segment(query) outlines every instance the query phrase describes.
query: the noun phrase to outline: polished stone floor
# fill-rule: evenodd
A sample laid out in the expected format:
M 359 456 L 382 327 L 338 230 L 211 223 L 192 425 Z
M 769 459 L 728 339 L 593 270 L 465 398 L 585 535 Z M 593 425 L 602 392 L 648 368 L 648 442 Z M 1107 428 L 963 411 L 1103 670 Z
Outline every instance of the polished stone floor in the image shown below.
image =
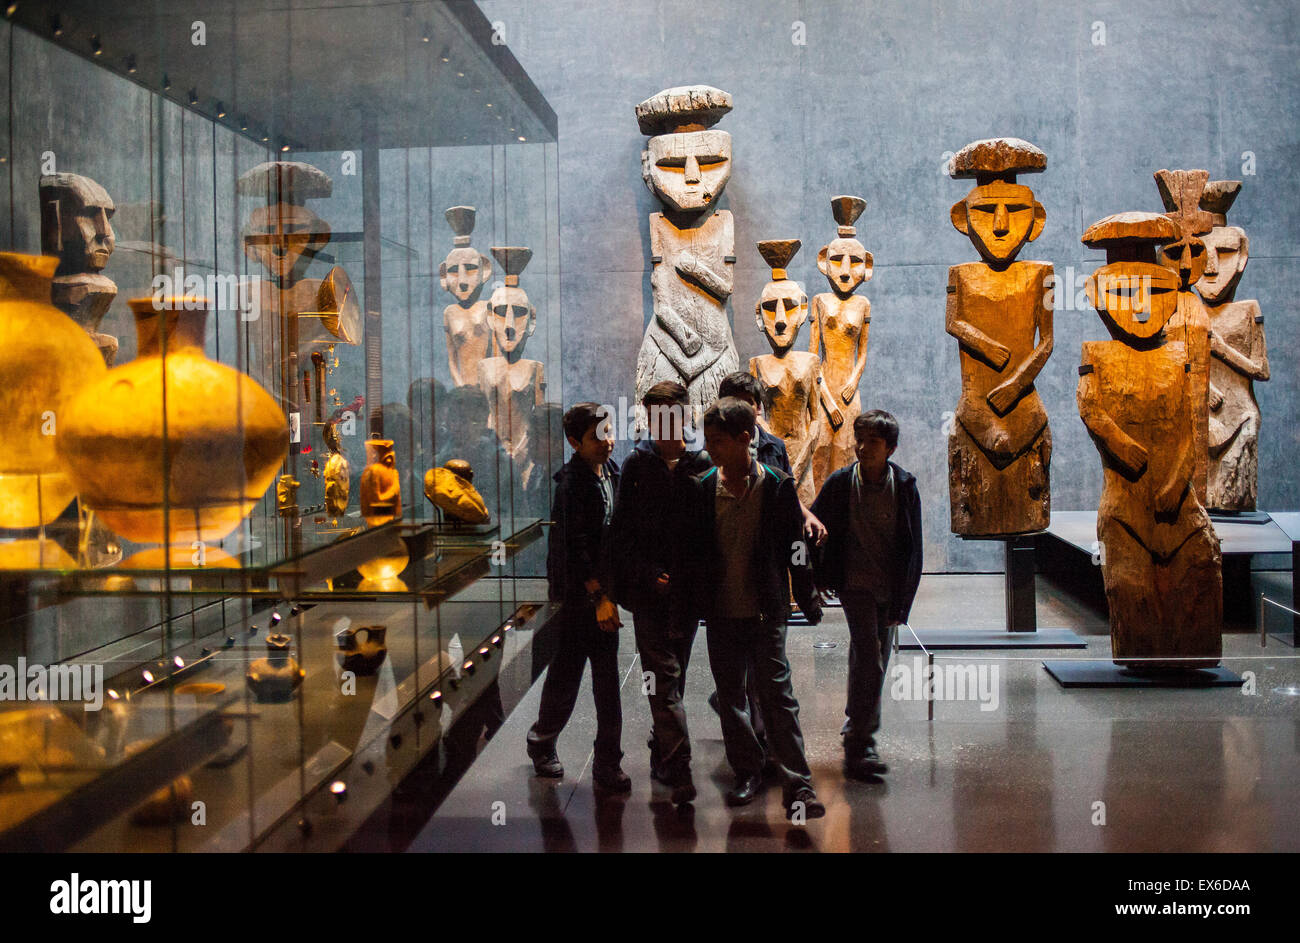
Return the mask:
M 982 682 L 972 699 L 935 701 L 932 722 L 924 700 L 910 700 L 895 673 L 887 684 L 880 752 L 892 769 L 879 783 L 847 782 L 841 773 L 839 737 L 848 657 L 848 629 L 838 608 L 817 627 L 790 627 L 788 646 L 810 765 L 828 816 L 799 827 L 786 823 L 775 783 L 748 808 L 727 809 L 722 794 L 732 783 L 717 722 L 705 699 L 713 688 L 701 629 L 686 683 L 698 800 L 680 812 L 667 802 L 667 791 L 648 779 L 649 711 L 640 691 L 640 671 L 627 618 L 622 643 L 625 770 L 634 782 L 630 796 L 611 798 L 593 795 L 590 766 L 594 716 L 588 681 L 558 748 L 567 773 L 563 780 L 535 779 L 524 751 L 525 732 L 535 717 L 542 683 L 536 683 L 410 847 L 411 851 L 781 851 L 1300 851 L 1300 662 L 1295 649 L 1271 637 L 1263 648 L 1258 635 L 1225 634 L 1223 665 L 1241 674 L 1253 672 L 1253 695 L 1236 688 L 1174 689 L 1063 689 L 1042 669 L 1043 658 L 1110 659 L 1105 615 L 1039 577 L 1038 625 L 1070 627 L 1089 638 L 1088 650 L 1048 652 L 954 652 L 936 656 L 936 665 Z M 912 614 L 913 625 L 1001 628 L 1003 606 L 1001 575 L 927 575 Z M 1274 598 L 1290 599 L 1290 574 L 1257 574 L 1257 583 Z M 913 653 L 896 653 L 890 667 L 913 671 Z M 1273 618 L 1274 631 L 1291 628 Z

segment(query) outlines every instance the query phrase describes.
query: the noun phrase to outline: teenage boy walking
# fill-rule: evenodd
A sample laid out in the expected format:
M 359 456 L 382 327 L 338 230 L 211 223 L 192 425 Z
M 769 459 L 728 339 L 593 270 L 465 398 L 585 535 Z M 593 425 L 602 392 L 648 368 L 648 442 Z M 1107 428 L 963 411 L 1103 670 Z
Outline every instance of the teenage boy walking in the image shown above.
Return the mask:
M 630 781 L 621 769 L 621 708 L 617 657 L 619 620 L 617 608 L 609 596 L 607 533 L 611 520 L 619 476 L 618 465 L 609 458 L 614 445 L 604 408 L 594 403 L 579 403 L 563 415 L 563 428 L 574 455 L 555 476 L 557 484 L 551 512 L 547 565 L 550 599 L 560 602 L 557 644 L 543 688 L 538 719 L 527 735 L 527 751 L 539 776 L 558 778 L 564 773 L 554 745 L 574 709 L 586 661 L 590 660 L 597 721 L 593 780 L 597 787 L 616 792 L 630 792 Z
M 717 689 L 725 750 L 737 782 L 726 798 L 730 805 L 746 805 L 758 795 L 765 758 L 747 711 L 746 677 L 752 665 L 767 729 L 768 749 L 783 779 L 783 798 L 789 818 L 801 809 L 807 818 L 821 817 L 826 811 L 815 795 L 805 753 L 785 647 L 791 582 L 799 606 L 812 625 L 820 622 L 822 615 L 803 541 L 803 517 L 791 476 L 755 461 L 749 452 L 755 424 L 755 410 L 737 398 L 720 399 L 703 415 L 706 447 L 716 467 L 700 476 L 709 553 L 705 562 L 705 585 L 713 588 L 707 618 L 707 640 L 711 667 Z
M 686 422 L 691 408 L 686 387 L 667 380 L 652 386 L 643 399 L 649 419 L 649 436 L 638 441 L 623 465 L 611 530 L 615 577 L 615 596 L 619 603 L 632 611 L 635 636 L 643 670 L 649 673 L 647 692 L 654 728 L 650 742 L 652 778 L 672 787 L 672 802 L 677 805 L 689 802 L 697 796 L 690 772 L 691 751 L 683 700 L 684 680 L 701 613 L 699 577 L 702 518 L 699 500 L 700 488 L 693 476 L 707 470 L 711 463 L 699 450 L 688 450 L 685 442 Z
M 889 459 L 898 445 L 899 426 L 894 416 L 879 409 L 859 414 L 853 425 L 857 462 L 830 475 L 813 504 L 811 511 L 828 524 L 828 534 L 817 569 L 817 584 L 838 592 L 851 634 L 845 723 L 842 728 L 845 774 L 855 778 L 878 776 L 889 771 L 876 750 L 875 737 L 880 725 L 883 684 L 897 626 L 906 622 L 918 587 L 922 565 L 921 501 L 914 477 Z

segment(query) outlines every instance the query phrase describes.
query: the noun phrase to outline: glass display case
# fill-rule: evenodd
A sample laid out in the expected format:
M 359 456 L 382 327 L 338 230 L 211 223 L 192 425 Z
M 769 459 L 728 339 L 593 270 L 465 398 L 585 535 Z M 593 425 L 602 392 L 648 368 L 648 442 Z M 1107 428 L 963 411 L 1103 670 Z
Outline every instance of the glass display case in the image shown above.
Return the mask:
M 563 453 L 556 117 L 473 3 L 326 1 L 302 8 L 252 4 L 12 3 L 0 28 L 7 119 L 0 124 L 0 306 L 0 422 L 8 447 L 0 478 L 0 849 L 223 850 L 339 847 L 470 708 L 499 698 L 498 677 L 530 630 L 545 621 L 544 520 Z

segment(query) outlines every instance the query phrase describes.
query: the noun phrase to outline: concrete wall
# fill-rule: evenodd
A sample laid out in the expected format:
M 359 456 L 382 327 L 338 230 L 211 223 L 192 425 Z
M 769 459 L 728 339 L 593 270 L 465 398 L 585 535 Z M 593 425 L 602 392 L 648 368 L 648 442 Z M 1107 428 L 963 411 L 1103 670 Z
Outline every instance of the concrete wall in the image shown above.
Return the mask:
M 1087 274 L 1104 260 L 1078 242 L 1085 226 L 1114 211 L 1163 209 L 1151 173 L 1160 168 L 1208 168 L 1212 177 L 1246 181 L 1229 221 L 1248 231 L 1253 255 L 1238 296 L 1258 298 L 1265 314 L 1273 379 L 1257 389 L 1262 411 L 1260 504 L 1265 510 L 1300 507 L 1295 414 L 1300 235 L 1300 182 L 1294 172 L 1300 102 L 1300 14 L 1287 0 L 1218 6 L 1200 3 L 1097 0 L 1086 3 L 926 0 L 819 2 L 792 0 L 479 0 L 484 13 L 504 27 L 504 39 L 558 114 L 565 402 L 632 398 L 635 359 L 650 311 L 647 215 L 658 207 L 640 179 L 635 104 L 663 87 L 703 82 L 733 93 L 736 109 L 718 125 L 734 137 L 734 171 L 721 206 L 735 214 L 737 254 L 734 327 L 741 360 L 768 351 L 750 316 L 768 272 L 753 245 L 758 239 L 798 237 L 805 243 L 791 270 L 811 293 L 827 290 L 815 266 L 816 250 L 835 234 L 827 200 L 837 193 L 860 194 L 869 202 L 858 233 L 875 258 L 875 277 L 864 289 L 874 308 L 863 404 L 896 413 L 904 431 L 896 459 L 919 476 L 924 503 L 928 570 L 1000 570 L 998 548 L 949 536 L 944 421 L 960 393 L 957 344 L 943 332 L 946 267 L 977 258 L 974 249 L 949 223 L 948 207 L 969 189 L 941 172 L 947 155 L 974 139 L 1005 135 L 1025 137 L 1048 153 L 1047 173 L 1025 178 L 1047 210 L 1046 231 L 1021 257 L 1050 260 L 1061 274 Z M 1053 498 L 1055 509 L 1095 509 L 1101 486 L 1100 461 L 1077 416 L 1074 399 L 1079 344 L 1106 336 L 1096 314 L 1062 291 L 1056 316 L 1056 352 L 1038 379 L 1054 433 Z

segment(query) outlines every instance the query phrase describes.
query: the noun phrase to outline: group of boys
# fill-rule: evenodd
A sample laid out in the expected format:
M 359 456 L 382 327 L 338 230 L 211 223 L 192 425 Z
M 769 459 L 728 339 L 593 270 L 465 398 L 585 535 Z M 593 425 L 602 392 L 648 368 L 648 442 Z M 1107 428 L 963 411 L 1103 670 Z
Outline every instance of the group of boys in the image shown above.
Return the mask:
M 810 625 L 821 622 L 821 592 L 838 593 L 850 630 L 848 693 L 843 736 L 846 775 L 867 780 L 888 772 L 875 747 L 885 673 L 896 627 L 907 620 L 922 570 L 920 501 L 914 477 L 889 460 L 898 443 L 898 423 L 880 409 L 863 413 L 854 422 L 857 461 L 829 476 L 810 509 L 801 506 L 784 444 L 757 421 L 766 393 L 757 378 L 741 371 L 724 378 L 718 399 L 703 415 L 704 450 L 689 448 L 687 389 L 674 382 L 657 383 L 644 397 L 649 435 L 639 440 L 619 471 L 606 410 L 593 402 L 568 409 L 562 423 L 574 457 L 557 473 L 548 556 L 549 595 L 558 602 L 556 647 L 543 688 L 538 719 L 528 733 L 527 750 L 538 776 L 563 777 L 555 744 L 576 703 L 585 664 L 590 660 L 597 724 L 592 779 L 599 789 L 627 793 L 632 784 L 621 768 L 621 708 L 618 663 L 619 604 L 630 611 L 652 717 L 651 777 L 671 789 L 671 801 L 680 806 L 696 798 L 683 690 L 697 627 L 703 619 L 716 694 L 709 699 L 720 718 L 726 756 L 737 780 L 725 800 L 736 807 L 756 799 L 768 774 L 780 779 L 787 816 L 818 817 L 826 813 L 813 788 L 785 646 L 791 595 Z

